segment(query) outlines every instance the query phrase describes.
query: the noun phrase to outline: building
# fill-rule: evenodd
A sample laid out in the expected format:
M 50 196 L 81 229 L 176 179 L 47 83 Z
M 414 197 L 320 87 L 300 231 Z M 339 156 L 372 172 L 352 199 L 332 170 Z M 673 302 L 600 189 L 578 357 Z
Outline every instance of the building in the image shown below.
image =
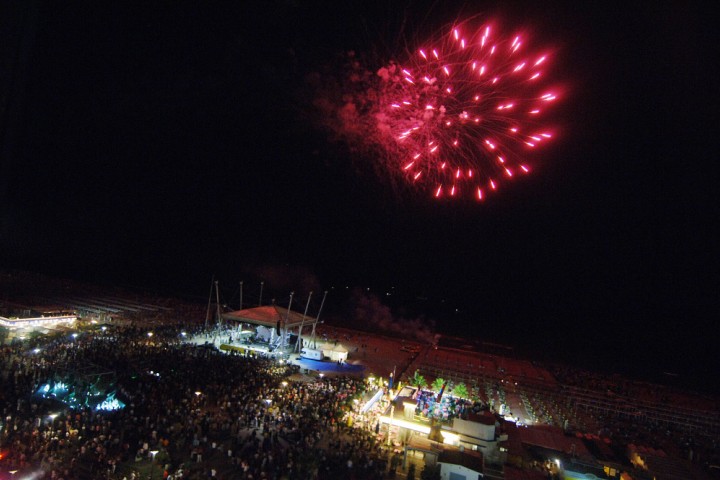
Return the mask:
M 398 447 L 402 446 L 404 453 L 404 464 L 407 464 L 408 457 L 422 457 L 427 464 L 441 464 L 442 480 L 472 480 L 482 477 L 486 458 L 495 463 L 502 463 L 499 446 L 503 439 L 496 430 L 499 420 L 491 413 L 465 415 L 464 418 L 456 417 L 442 423 L 417 414 L 417 388 L 405 386 L 395 397 L 388 410 L 380 418 L 381 424 L 387 425 L 390 441 Z
M 25 335 L 33 331 L 42 331 L 44 332 L 73 325 L 77 319 L 77 314 L 73 311 L 69 311 L 65 309 L 53 307 L 20 307 L 9 304 L 0 304 L 0 326 L 9 329 L 9 338 L 21 338 Z
M 467 452 L 462 450 L 450 449 L 445 449 L 438 456 L 437 462 L 441 467 L 440 471 L 442 480 L 475 480 L 484 478 L 484 464 L 482 455 L 476 452 Z

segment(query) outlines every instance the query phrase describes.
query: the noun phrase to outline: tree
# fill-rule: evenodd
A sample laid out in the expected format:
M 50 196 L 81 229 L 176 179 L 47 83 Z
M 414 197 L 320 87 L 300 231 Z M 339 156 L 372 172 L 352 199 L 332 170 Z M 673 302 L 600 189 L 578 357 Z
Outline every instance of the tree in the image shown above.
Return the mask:
M 457 384 L 453 390 L 453 395 L 457 397 L 463 398 L 467 398 L 468 396 L 468 392 L 467 388 L 465 384 L 461 382 L 461 383 Z
M 439 392 L 442 388 L 442 387 L 445 383 L 444 379 L 440 377 L 437 377 L 432 384 L 432 390 L 436 392 Z
M 409 380 L 409 384 L 413 386 L 415 386 L 422 389 L 426 387 L 427 386 L 427 382 L 423 375 L 420 374 L 419 370 L 416 370 L 413 375 Z
M 432 465 L 426 464 L 423 469 L 420 476 L 421 480 L 441 480 L 441 468 L 439 464 Z

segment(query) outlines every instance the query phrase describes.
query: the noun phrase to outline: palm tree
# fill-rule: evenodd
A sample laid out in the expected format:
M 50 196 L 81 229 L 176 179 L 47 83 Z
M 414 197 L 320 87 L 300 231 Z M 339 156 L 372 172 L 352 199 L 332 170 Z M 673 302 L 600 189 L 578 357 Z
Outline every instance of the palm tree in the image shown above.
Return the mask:
M 432 384 L 432 390 L 436 392 L 439 392 L 442 388 L 445 383 L 444 379 L 440 377 L 437 377 Z
M 413 375 L 409 380 L 409 383 L 411 386 L 415 386 L 421 389 L 426 387 L 427 386 L 427 382 L 424 376 L 420 374 L 419 370 L 416 370 Z
M 456 385 L 453 390 L 452 393 L 454 396 L 462 398 L 468 398 L 468 392 L 467 388 L 465 384 L 461 382 Z

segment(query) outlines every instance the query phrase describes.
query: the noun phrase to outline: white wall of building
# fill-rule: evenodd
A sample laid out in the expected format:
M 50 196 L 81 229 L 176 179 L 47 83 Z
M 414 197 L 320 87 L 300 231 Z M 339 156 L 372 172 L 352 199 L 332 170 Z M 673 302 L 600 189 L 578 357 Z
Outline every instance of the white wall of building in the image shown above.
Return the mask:
M 483 478 L 481 473 L 460 465 L 445 463 L 441 463 L 441 480 L 476 480 L 480 478 Z

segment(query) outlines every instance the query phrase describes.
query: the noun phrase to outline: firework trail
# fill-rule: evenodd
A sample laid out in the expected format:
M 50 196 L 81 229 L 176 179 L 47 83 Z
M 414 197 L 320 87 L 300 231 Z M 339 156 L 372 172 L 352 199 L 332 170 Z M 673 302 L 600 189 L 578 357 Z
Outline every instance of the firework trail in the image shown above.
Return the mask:
M 502 36 L 490 22 L 474 27 L 467 21 L 446 29 L 434 39 L 408 54 L 406 60 L 389 63 L 370 75 L 351 54 L 349 74 L 343 85 L 340 104 L 332 116 L 336 130 L 352 143 L 371 144 L 380 151 L 380 170 L 391 176 L 399 176 L 410 186 L 430 192 L 434 197 L 473 197 L 480 200 L 499 187 L 502 182 L 531 171 L 526 161 L 534 149 L 550 141 L 556 132 L 542 126 L 548 112 L 559 96 L 558 90 L 545 86 L 546 70 L 552 60 L 550 52 L 532 50 L 523 35 Z

